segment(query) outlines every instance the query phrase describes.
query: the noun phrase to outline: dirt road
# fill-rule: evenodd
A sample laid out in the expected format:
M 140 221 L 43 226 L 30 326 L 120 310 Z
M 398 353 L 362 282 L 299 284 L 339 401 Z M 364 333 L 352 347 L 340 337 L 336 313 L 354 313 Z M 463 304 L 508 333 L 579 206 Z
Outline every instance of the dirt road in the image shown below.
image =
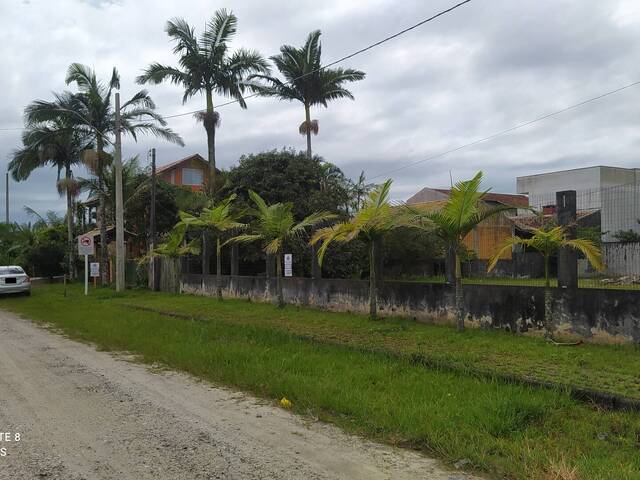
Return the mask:
M 445 470 L 435 461 L 413 452 L 378 445 L 344 433 L 334 427 L 308 420 L 243 394 L 201 382 L 182 374 L 159 372 L 65 338 L 0 310 L 0 441 L 0 472 L 0 479 L 216 479 L 417 479 L 440 480 L 472 478 Z

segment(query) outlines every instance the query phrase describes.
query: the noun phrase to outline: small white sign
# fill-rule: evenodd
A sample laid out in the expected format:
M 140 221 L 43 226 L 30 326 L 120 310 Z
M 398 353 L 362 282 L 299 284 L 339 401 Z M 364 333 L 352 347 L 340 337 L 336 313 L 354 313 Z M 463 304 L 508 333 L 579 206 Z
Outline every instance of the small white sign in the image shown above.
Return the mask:
M 90 265 L 90 275 L 92 278 L 95 277 L 99 277 L 100 275 L 100 264 L 97 262 L 91 262 Z
M 284 276 L 287 277 L 291 277 L 293 276 L 292 271 L 292 254 L 284 254 Z
M 82 235 L 78 237 L 78 251 L 79 255 L 94 255 L 95 253 L 94 244 L 94 240 L 93 236 L 87 235 Z

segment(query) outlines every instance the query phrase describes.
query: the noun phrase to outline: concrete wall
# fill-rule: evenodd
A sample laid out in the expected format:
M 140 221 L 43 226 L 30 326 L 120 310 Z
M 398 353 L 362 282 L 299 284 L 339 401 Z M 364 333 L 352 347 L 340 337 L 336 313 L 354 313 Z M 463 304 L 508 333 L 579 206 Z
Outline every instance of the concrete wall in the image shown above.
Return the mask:
M 603 243 L 602 246 L 603 259 L 606 266 L 606 275 L 617 276 L 640 275 L 640 243 L 635 242 L 629 243 Z
M 580 289 L 573 292 L 554 288 L 555 329 L 562 333 L 575 334 L 593 341 L 620 342 L 640 342 L 640 292 L 599 289 Z M 510 286 L 466 285 L 464 292 L 469 326 L 502 329 L 515 332 L 540 334 L 542 330 L 544 306 L 543 289 L 534 287 Z M 380 290 L 379 303 L 381 315 L 398 315 L 431 322 L 454 323 L 453 290 L 448 285 L 404 282 L 386 282 Z M 337 311 L 368 313 L 368 282 L 360 280 L 309 279 L 305 278 L 284 278 L 283 291 L 286 303 L 316 307 Z M 223 276 L 224 296 L 236 298 L 249 298 L 255 301 L 270 301 L 275 292 L 275 280 L 262 277 Z M 205 276 L 190 274 L 181 276 L 181 290 L 186 293 L 215 296 L 215 275 Z

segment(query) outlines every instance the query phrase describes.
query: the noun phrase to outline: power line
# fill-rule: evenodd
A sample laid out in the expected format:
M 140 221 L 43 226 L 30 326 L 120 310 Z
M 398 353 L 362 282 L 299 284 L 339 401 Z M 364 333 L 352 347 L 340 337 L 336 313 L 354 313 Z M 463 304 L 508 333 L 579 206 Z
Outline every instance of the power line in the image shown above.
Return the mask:
M 636 81 L 626 85 L 558 110 L 541 116 L 490 135 L 437 154 L 376 175 L 368 179 L 370 180 L 395 173 L 414 166 L 420 164 L 439 158 L 458 151 L 496 138 L 519 129 L 560 114 L 580 107 L 638 85 L 640 85 L 640 81 Z
M 398 37 L 440 17 L 472 1 L 473 0 L 464 0 L 438 13 L 385 38 L 329 63 L 295 78 L 289 81 L 284 83 L 284 85 L 289 85 L 300 79 L 318 72 L 345 61 L 370 50 Z M 165 116 L 163 118 L 167 119 L 190 115 L 206 111 L 204 110 L 193 111 Z M 239 100 L 231 100 L 217 106 L 216 109 L 239 102 Z M 259 96 L 258 92 L 243 97 L 244 100 Z

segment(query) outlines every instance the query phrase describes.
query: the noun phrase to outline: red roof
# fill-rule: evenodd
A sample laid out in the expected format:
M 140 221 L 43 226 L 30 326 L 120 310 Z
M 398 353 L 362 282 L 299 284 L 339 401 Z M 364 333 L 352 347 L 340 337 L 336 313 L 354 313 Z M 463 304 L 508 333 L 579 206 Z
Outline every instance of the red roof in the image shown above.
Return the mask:
M 205 164 L 209 164 L 200 154 L 194 154 L 187 157 L 181 159 L 159 167 L 156 170 L 156 174 L 158 174 L 166 171 L 171 170 L 179 166 L 184 163 L 188 162 L 192 160 L 197 160 Z
M 529 200 L 526 195 L 512 194 L 494 193 L 488 192 L 483 198 L 483 200 L 488 201 L 494 202 L 509 206 L 524 207 L 529 207 Z M 451 191 L 448 189 L 433 189 L 436 191 L 448 195 Z

